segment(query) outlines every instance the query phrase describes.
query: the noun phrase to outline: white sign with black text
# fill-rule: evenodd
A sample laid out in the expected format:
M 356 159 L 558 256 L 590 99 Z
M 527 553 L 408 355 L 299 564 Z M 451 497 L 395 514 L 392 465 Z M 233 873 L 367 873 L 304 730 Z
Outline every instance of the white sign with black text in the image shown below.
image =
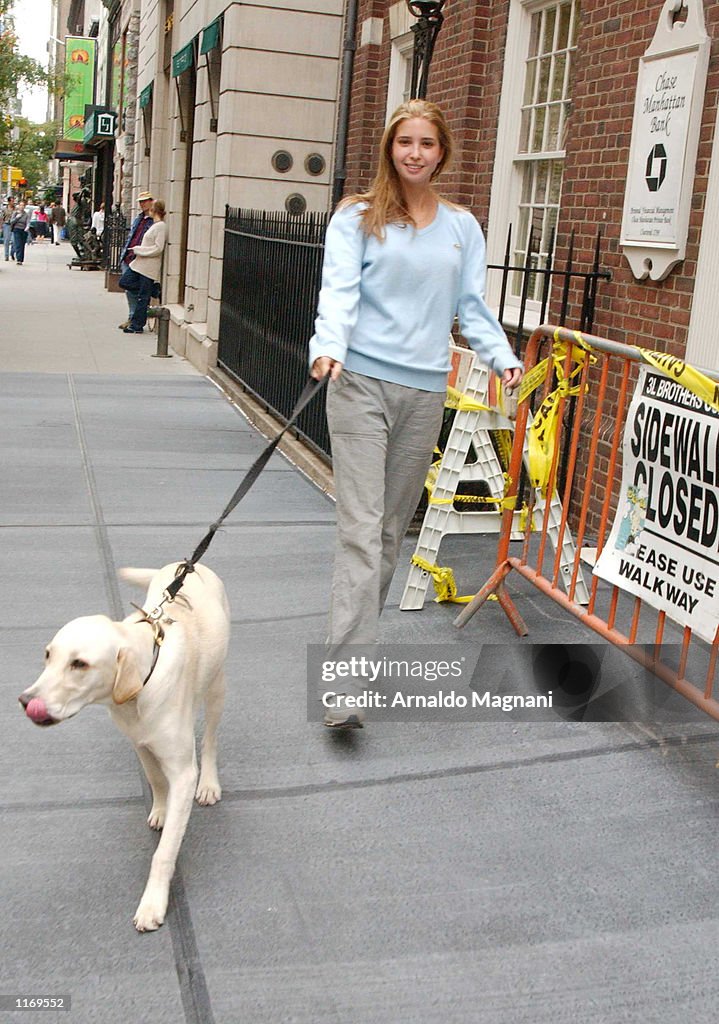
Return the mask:
M 676 247 L 678 236 L 677 216 L 682 185 L 682 177 L 689 125 L 689 114 L 698 54 L 694 52 L 643 63 L 640 73 L 622 232 L 622 242 L 662 242 Z
M 635 278 L 661 280 L 685 257 L 691 203 L 711 41 L 705 29 L 703 0 L 664 0 L 653 39 L 639 63 L 620 242 Z
M 618 508 L 611 532 L 593 571 L 601 578 L 638 597 L 684 627 L 689 626 L 699 637 L 713 644 L 719 625 L 719 412 L 666 375 L 641 366 L 637 387 L 628 411 L 623 440 L 623 469 Z

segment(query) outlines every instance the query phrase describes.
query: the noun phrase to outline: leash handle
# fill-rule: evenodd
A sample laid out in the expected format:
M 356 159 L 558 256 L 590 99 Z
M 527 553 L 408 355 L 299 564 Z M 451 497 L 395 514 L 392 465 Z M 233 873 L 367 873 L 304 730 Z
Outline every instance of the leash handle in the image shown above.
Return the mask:
M 195 564 L 201 559 L 224 520 L 240 502 L 255 482 L 286 432 L 292 427 L 299 416 L 312 399 L 325 384 L 328 378 L 326 377 L 319 381 L 310 377 L 303 389 L 287 422 L 280 432 L 263 450 L 248 471 L 216 522 L 212 523 L 208 531 L 197 546 L 190 559 L 181 564 L 176 577 L 166 589 L 166 600 L 173 601 L 188 575 L 194 571 Z

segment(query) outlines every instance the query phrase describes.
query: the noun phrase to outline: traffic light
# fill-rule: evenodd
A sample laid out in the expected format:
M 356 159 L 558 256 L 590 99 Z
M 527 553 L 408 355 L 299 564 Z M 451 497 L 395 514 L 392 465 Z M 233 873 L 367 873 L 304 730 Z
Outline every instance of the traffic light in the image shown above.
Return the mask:
M 27 180 L 25 177 L 21 177 L 17 182 L 18 186 L 23 187 L 27 185 Z

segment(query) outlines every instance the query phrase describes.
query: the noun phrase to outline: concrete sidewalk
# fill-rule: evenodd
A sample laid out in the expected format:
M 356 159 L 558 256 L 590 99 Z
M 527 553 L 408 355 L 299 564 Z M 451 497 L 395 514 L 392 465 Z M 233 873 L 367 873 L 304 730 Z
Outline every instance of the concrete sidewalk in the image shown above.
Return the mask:
M 307 720 L 305 648 L 324 637 L 334 520 L 333 504 L 278 454 L 217 537 L 205 559 L 226 581 L 233 617 L 227 704 L 220 735 L 221 804 L 194 809 L 179 859 L 167 923 L 159 932 L 138 936 L 131 923 L 157 840 L 145 823 L 147 808 L 136 756 L 99 708 L 52 729 L 36 729 L 21 713 L 16 697 L 41 671 L 44 646 L 59 626 L 79 613 L 127 614 L 138 595 L 116 582 L 119 565 L 161 565 L 189 554 L 265 443 L 222 393 L 181 359 L 153 360 L 154 336 L 125 336 L 115 328 L 125 314 L 124 297 L 105 293 L 100 275 L 67 270 L 70 246 L 30 248 L 25 268 L 0 265 L 0 422 L 3 475 L 0 534 L 4 583 L 0 723 L 3 750 L 0 1007 L 12 996 L 70 995 L 71 1012 L 28 1012 L 20 1020 L 171 1024 L 621 1024 L 714 1024 L 719 986 L 708 952 L 719 938 L 718 883 L 714 862 L 717 806 L 716 728 L 696 712 L 673 727 L 562 722 L 370 722 L 364 731 L 338 736 Z M 516 653 L 529 645 L 590 639 L 557 608 L 515 581 L 511 588 L 532 635 L 517 641 L 498 606 L 487 605 L 460 634 L 451 624 L 457 609 L 428 602 L 422 612 L 401 613 L 397 606 L 407 571 L 398 571 L 382 623 L 384 641 L 472 646 L 484 665 L 520 666 Z M 477 589 L 493 565 L 493 538 L 459 537 L 448 541 L 441 560 L 455 567 L 461 589 Z M 0 1022 L 19 1019 L 0 1008 Z
M 4 371 L 34 371 L 55 373 L 146 374 L 168 376 L 197 373 L 185 359 L 156 359 L 151 356 L 156 349 L 156 336 L 147 327 L 145 335 L 125 335 L 116 328 L 127 319 L 127 301 L 124 293 L 108 293 L 104 287 L 104 272 L 67 268 L 75 253 L 68 241 L 55 246 L 44 240 L 26 247 L 25 263 L 20 267 L 13 261 L 0 261 L 0 295 L 2 299 L 2 323 L 0 327 L 0 344 L 1 366 Z

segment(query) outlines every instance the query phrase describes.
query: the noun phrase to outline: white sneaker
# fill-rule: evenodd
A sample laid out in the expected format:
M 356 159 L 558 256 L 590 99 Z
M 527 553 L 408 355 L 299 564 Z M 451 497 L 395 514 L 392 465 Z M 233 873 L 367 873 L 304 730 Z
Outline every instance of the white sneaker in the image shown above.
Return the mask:
M 364 709 L 353 707 L 346 707 L 343 699 L 346 694 L 336 694 L 333 703 L 326 707 L 323 724 L 327 727 L 337 729 L 348 729 L 363 728 L 365 716 Z

